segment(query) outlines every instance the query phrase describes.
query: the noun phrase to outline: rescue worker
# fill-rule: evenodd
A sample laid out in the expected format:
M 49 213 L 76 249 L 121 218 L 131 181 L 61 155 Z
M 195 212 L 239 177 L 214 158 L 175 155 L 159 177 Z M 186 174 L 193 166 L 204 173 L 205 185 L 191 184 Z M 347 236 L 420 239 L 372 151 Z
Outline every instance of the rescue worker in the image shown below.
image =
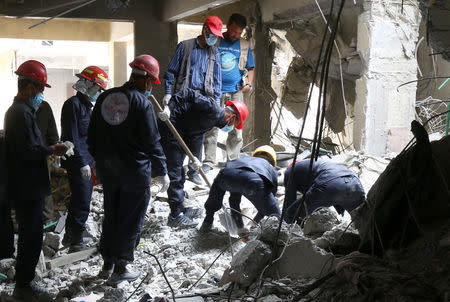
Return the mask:
M 242 129 L 243 125 L 249 114 L 247 107 L 243 102 L 237 101 L 228 101 L 225 108 L 221 108 L 214 98 L 204 95 L 190 88 L 186 88 L 181 90 L 172 97 L 168 105 L 170 110 L 170 120 L 188 147 L 194 155 L 199 153 L 202 147 L 204 134 L 215 126 L 220 128 L 227 127 Z M 160 119 L 159 126 L 162 138 L 161 143 L 167 158 L 167 162 L 170 180 L 170 185 L 168 191 L 168 200 L 171 211 L 168 218 L 168 225 L 172 227 L 189 228 L 195 227 L 198 224 L 192 220 L 198 217 L 203 213 L 200 209 L 188 208 L 183 206 L 184 198 L 184 192 L 183 190 L 185 179 L 183 168 L 183 164 L 186 154 L 172 133 L 164 122 L 169 118 L 168 112 L 166 110 L 158 114 Z M 198 170 L 200 166 L 200 162 L 197 158 L 192 165 L 194 170 Z
M 221 105 L 224 106 L 224 102 L 230 99 L 244 101 L 244 94 L 251 92 L 254 75 L 254 69 L 255 65 L 251 49 L 248 41 L 240 37 L 247 24 L 246 17 L 237 13 L 233 13 L 230 17 L 226 25 L 227 31 L 223 34 L 224 38 L 220 40 L 218 47 L 221 57 L 222 92 L 221 101 Z M 205 152 L 202 169 L 206 172 L 211 170 L 216 161 L 217 140 L 219 131 L 217 128 L 213 128 L 210 132 L 206 133 L 204 142 Z M 234 129 L 227 134 L 226 145 L 226 155 L 227 161 L 238 158 L 243 144 L 242 130 Z
M 292 170 L 292 165 L 285 171 L 284 182 L 286 189 L 286 222 L 292 223 L 297 209 L 300 205 L 301 197 L 297 198 L 298 191 L 305 195 L 304 203 L 298 218 L 302 219 L 319 207 L 327 207 L 334 206 L 339 214 L 343 214 L 345 209 L 349 212 L 356 208 L 365 201 L 365 192 L 358 177 L 350 170 L 343 166 L 326 159 L 320 158 L 313 161 L 311 173 L 311 184 L 308 188 L 308 172 L 310 164 L 310 159 L 296 162 L 293 175 L 291 176 Z M 290 181 L 289 177 L 293 177 Z
M 183 41 L 178 44 L 176 51 L 168 66 L 167 70 L 164 76 L 164 81 L 166 94 L 163 99 L 163 103 L 166 109 L 172 95 L 184 88 L 190 88 L 198 91 L 200 95 L 213 97 L 216 102 L 220 103 L 222 83 L 220 53 L 215 45 L 219 37 L 223 38 L 222 31 L 223 24 L 220 18 L 216 16 L 210 16 L 205 19 L 203 26 L 201 35 L 196 38 Z M 201 185 L 203 182 L 198 172 L 189 165 L 188 179 L 197 184 Z M 202 153 L 202 148 L 192 150 L 194 156 L 201 161 Z
M 273 148 L 267 145 L 259 147 L 253 152 L 252 157 L 246 156 L 229 161 L 216 177 L 210 190 L 209 196 L 205 204 L 206 215 L 200 229 L 201 232 L 207 232 L 211 230 L 214 218 L 214 213 L 222 208 L 223 200 L 226 191 L 230 191 L 229 203 L 231 210 L 231 214 L 240 233 L 244 233 L 244 224 L 242 218 L 240 206 L 242 195 L 246 197 L 255 207 L 258 211 L 253 220 L 258 223 L 265 216 L 274 215 L 280 217 L 280 210 L 275 196 L 277 191 L 278 182 L 276 168 L 276 154 Z
M 137 57 L 129 64 L 132 69 L 130 79 L 123 86 L 111 89 L 101 94 L 95 105 L 89 126 L 87 143 L 90 151 L 95 160 L 97 177 L 103 185 L 104 195 L 104 217 L 99 249 L 104 261 L 99 277 L 106 279 L 111 275 L 107 282 L 113 285 L 125 280 L 134 281 L 140 276 L 140 272 L 136 272 L 128 268 L 127 264 L 134 260 L 134 252 L 141 230 L 150 197 L 150 183 L 153 176 L 155 182 L 162 183 L 163 190 L 167 190 L 169 183 L 164 154 L 160 144 L 160 137 L 153 107 L 147 97 L 151 95 L 153 84 L 160 84 L 159 78 L 159 63 L 154 57 L 145 54 Z
M 11 206 L 8 198 L 6 193 L 7 185 L 7 174 L 6 165 L 7 165 L 5 156 L 6 148 L 4 140 L 4 131 L 0 129 L 0 260 L 7 258 L 13 258 L 14 254 L 14 240 L 13 225 L 11 217 Z
M 53 112 L 48 102 L 43 101 L 40 105 L 36 113 L 36 117 L 38 126 L 40 131 L 43 142 L 45 146 L 49 146 L 55 144 L 59 139 L 59 137 Z M 54 202 L 51 194 L 45 198 L 43 216 L 44 214 L 44 225 L 47 225 L 53 222 L 54 218 Z M 50 174 L 51 167 L 50 162 L 52 161 L 48 157 L 47 162 L 49 173 L 50 183 L 51 181 L 51 172 Z M 56 161 L 56 158 L 52 159 Z
M 18 301 L 34 301 L 47 291 L 34 283 L 35 270 L 42 247 L 43 231 L 43 210 L 44 198 L 50 194 L 50 187 L 46 157 L 52 154 L 62 157 L 69 148 L 63 143 L 59 142 L 51 146 L 44 146 L 36 120 L 35 113 L 43 99 L 43 92 L 45 87 L 51 87 L 47 83 L 47 74 L 45 66 L 40 62 L 33 60 L 29 60 L 20 65 L 15 73 L 19 76 L 18 81 L 18 91 L 13 103 L 6 112 L 5 122 L 6 157 L 7 163 L 8 185 L 7 189 L 8 197 L 12 202 L 16 212 L 19 237 L 18 241 L 14 296 Z
M 73 86 L 77 93 L 64 102 L 61 114 L 61 139 L 74 142 L 74 155 L 66 160 L 62 160 L 61 164 L 67 171 L 71 194 L 65 228 L 65 234 L 62 243 L 66 246 L 70 245 L 69 252 L 70 253 L 85 249 L 88 239 L 83 237 L 86 222 L 88 218 L 93 187 L 91 176 L 91 168 L 93 164 L 93 158 L 89 152 L 87 143 L 88 127 L 91 117 L 93 105 L 97 99 L 101 91 L 107 88 L 108 80 L 108 76 L 105 71 L 96 66 L 88 66 L 81 73 L 75 74 L 79 79 Z

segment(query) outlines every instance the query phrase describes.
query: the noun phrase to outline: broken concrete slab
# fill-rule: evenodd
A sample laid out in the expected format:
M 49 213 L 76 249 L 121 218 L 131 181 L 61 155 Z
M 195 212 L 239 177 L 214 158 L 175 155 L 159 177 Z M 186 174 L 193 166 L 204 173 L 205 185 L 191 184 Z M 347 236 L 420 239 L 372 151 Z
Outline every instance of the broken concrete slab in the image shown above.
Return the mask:
M 255 240 L 250 242 L 235 254 L 231 261 L 231 266 L 229 275 L 231 280 L 245 287 L 250 285 L 257 279 L 264 268 L 267 265 L 271 258 L 272 252 L 269 246 L 260 240 Z
M 304 238 L 295 238 L 295 242 L 287 246 L 280 260 L 276 262 L 270 270 L 269 274 L 278 278 L 288 277 L 293 278 L 316 278 L 324 275 L 331 271 L 335 266 L 335 258 L 333 254 L 329 253 L 314 245 L 313 241 L 311 239 L 303 237 Z
M 10 268 L 15 266 L 16 260 L 12 258 L 8 258 L 0 260 L 0 273 L 6 274 Z
M 85 259 L 97 252 L 97 248 L 94 248 L 96 247 L 85 250 L 65 255 L 51 260 L 46 263 L 48 269 L 52 269 L 61 266 L 73 263 L 77 261 Z
M 326 232 L 331 230 L 340 223 L 339 222 L 336 212 L 328 208 L 323 208 L 314 212 L 307 217 L 304 225 L 303 232 L 304 234 L 309 236 L 316 235 L 321 235 Z
M 314 240 L 314 243 L 319 247 L 326 250 L 331 250 L 335 254 L 339 254 L 343 255 L 357 250 L 359 246 L 361 240 L 357 231 L 352 228 L 348 228 L 346 231 L 346 225 L 341 225 L 336 227 L 331 230 L 326 232 L 320 237 Z
M 279 302 L 283 300 L 275 295 L 269 295 L 258 299 L 258 301 L 263 302 Z

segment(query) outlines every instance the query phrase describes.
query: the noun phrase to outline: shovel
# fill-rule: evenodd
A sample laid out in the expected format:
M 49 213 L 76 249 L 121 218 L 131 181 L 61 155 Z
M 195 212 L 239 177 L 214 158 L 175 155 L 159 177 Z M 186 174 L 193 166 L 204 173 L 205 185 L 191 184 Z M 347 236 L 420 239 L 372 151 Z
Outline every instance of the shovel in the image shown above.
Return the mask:
M 230 211 L 222 204 L 222 208 L 225 214 L 221 214 L 226 218 L 220 218 L 221 223 L 227 230 L 230 235 L 238 235 L 238 228 L 231 215 Z M 166 124 L 173 134 L 178 142 L 182 147 L 185 152 L 188 156 L 191 161 L 195 161 L 196 159 L 178 132 L 169 119 L 165 121 Z M 150 94 L 150 99 L 152 103 L 157 110 L 158 113 L 163 111 L 160 105 L 154 96 Z M 198 171 L 209 188 L 211 188 L 211 184 L 209 180 L 204 172 L 200 167 Z M 222 220 L 227 222 L 222 222 Z M 220 217 L 220 213 L 219 216 Z

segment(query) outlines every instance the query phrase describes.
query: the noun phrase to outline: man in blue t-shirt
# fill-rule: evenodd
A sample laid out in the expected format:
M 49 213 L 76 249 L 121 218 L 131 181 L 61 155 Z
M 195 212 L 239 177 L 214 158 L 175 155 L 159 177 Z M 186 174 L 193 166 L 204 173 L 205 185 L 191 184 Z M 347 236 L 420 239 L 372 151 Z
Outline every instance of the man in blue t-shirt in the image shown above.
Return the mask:
M 243 101 L 244 95 L 249 92 L 252 88 L 254 73 L 253 69 L 255 65 L 251 49 L 248 41 L 241 39 L 241 35 L 246 26 L 246 17 L 236 13 L 230 17 L 226 26 L 228 30 L 223 34 L 224 38 L 220 40 L 219 49 L 221 60 L 222 88 L 221 106 L 224 106 L 225 102 L 229 100 L 238 100 Z M 212 169 L 212 165 L 215 163 L 218 132 L 219 128 L 213 128 L 210 132 L 206 133 L 204 142 L 205 154 L 202 169 L 206 172 Z M 229 134 L 226 143 L 227 161 L 238 158 L 243 144 L 242 131 L 231 127 L 225 127 L 221 129 Z

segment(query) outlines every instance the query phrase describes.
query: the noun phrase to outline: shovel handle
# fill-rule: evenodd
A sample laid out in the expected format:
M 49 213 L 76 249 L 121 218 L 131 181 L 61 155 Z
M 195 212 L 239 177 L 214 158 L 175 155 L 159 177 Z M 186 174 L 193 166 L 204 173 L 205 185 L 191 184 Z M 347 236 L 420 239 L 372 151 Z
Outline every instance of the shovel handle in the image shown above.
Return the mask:
M 187 154 L 191 161 L 195 161 L 195 157 L 190 150 L 176 129 L 171 122 L 169 118 L 168 120 L 164 121 L 182 147 L 186 154 Z M 160 105 L 156 99 L 153 95 L 150 95 L 150 99 L 153 105 L 157 108 L 158 112 L 162 112 L 163 110 Z M 209 188 L 211 188 L 211 184 L 206 176 L 204 172 L 200 167 L 198 171 L 202 177 Z

